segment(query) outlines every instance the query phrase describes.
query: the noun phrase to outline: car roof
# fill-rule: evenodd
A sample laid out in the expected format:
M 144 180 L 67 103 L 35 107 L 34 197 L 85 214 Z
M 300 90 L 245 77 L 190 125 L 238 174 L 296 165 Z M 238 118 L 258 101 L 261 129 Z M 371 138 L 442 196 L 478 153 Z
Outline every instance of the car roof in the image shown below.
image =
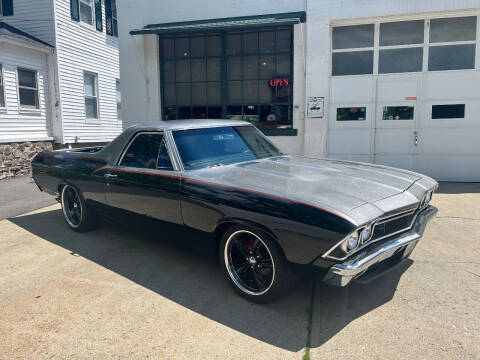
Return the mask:
M 177 120 L 159 121 L 146 124 L 140 124 L 129 127 L 129 130 L 133 131 L 158 129 L 159 130 L 181 130 L 201 128 L 217 127 L 228 126 L 241 126 L 252 125 L 251 123 L 244 121 L 233 120 L 225 119 L 187 119 L 183 120 Z

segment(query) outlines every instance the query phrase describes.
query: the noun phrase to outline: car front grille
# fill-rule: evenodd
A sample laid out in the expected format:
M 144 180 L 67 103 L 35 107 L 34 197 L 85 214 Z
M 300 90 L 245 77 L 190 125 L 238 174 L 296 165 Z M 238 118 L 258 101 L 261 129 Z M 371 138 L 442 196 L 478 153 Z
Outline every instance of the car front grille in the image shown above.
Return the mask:
M 391 217 L 380 221 L 375 224 L 372 236 L 373 241 L 393 235 L 400 232 L 408 230 L 411 226 L 415 218 L 415 211 L 409 212 L 396 216 Z

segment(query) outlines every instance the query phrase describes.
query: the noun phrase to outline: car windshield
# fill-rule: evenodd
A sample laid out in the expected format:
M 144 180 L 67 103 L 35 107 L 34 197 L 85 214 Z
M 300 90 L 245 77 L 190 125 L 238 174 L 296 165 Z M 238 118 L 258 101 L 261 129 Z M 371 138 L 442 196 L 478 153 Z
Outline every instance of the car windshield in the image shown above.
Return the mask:
M 268 141 L 258 129 L 253 126 L 227 126 L 220 127 L 180 130 L 174 131 L 173 134 L 180 156 L 186 170 L 201 169 L 201 168 L 212 167 L 282 155 L 281 151 Z

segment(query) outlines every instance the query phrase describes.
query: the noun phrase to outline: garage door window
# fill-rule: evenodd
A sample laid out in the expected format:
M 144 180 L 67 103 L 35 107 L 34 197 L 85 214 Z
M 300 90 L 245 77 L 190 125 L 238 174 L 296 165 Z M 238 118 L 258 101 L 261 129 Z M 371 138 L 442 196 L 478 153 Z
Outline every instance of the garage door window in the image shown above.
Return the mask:
M 425 20 L 417 20 L 413 21 L 408 21 L 385 23 L 380 24 L 379 73 L 391 73 L 414 72 L 422 71 L 424 32 Z
M 383 110 L 383 120 L 413 120 L 414 118 L 414 107 L 406 106 L 386 106 Z
M 374 36 L 374 24 L 365 24 L 367 25 L 348 26 L 334 27 L 332 33 L 332 76 L 373 74 L 373 58 Z
M 430 41 L 428 67 L 430 71 L 468 69 L 473 69 L 475 65 L 475 54 L 476 30 L 477 17 L 461 17 L 459 18 L 450 18 L 432 19 L 430 22 Z
M 337 108 L 337 121 L 361 121 L 366 120 L 366 107 L 346 107 L 342 108 Z
M 470 69 L 474 69 L 477 43 L 477 16 L 464 17 L 438 18 L 406 21 L 386 22 L 381 23 L 343 26 L 335 26 L 332 30 L 332 76 L 359 75 L 398 73 Z
M 446 105 L 432 105 L 432 119 L 463 119 L 465 116 L 465 104 L 450 104 Z

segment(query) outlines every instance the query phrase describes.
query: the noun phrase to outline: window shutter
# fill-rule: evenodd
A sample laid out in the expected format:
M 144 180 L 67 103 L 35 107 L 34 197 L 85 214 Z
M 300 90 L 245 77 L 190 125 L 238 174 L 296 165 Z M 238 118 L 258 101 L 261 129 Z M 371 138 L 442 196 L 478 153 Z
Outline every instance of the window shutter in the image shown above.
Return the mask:
M 14 15 L 13 6 L 13 0 L 1 0 L 2 2 L 2 8 L 3 16 L 12 16 Z
M 105 6 L 106 26 L 106 33 L 109 35 L 113 35 L 113 24 L 112 11 L 111 0 L 105 0 Z
M 71 19 L 77 21 L 81 20 L 80 19 L 79 12 L 79 0 L 70 0 L 71 14 Z
M 96 25 L 96 29 L 101 32 L 103 31 L 103 26 L 102 7 L 102 0 L 95 0 L 95 15 Z

